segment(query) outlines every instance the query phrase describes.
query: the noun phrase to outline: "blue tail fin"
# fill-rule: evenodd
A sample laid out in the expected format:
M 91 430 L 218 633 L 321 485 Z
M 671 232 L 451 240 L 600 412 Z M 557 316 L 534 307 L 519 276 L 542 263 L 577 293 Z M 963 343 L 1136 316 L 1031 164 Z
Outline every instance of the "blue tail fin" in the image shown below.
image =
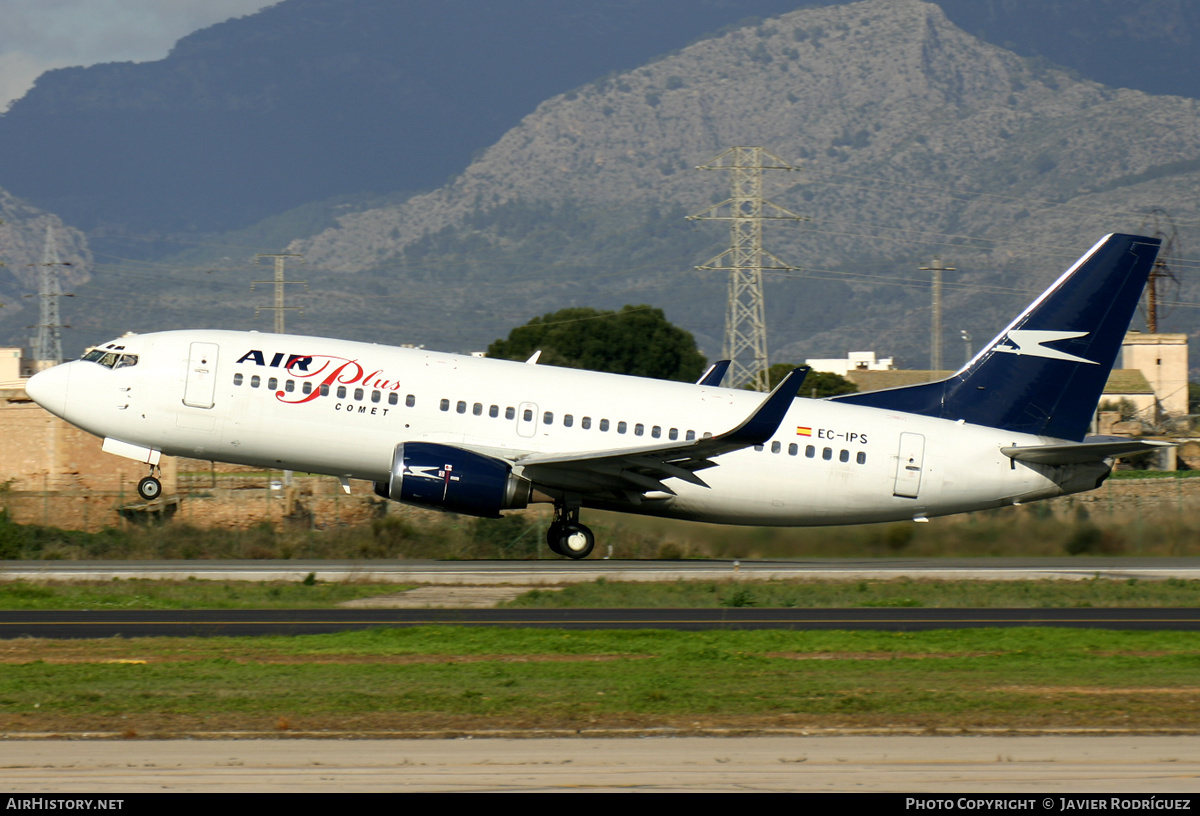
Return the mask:
M 1159 239 L 1114 233 L 1101 240 L 954 376 L 942 381 L 880 391 L 834 397 L 838 401 L 972 423 L 1007 430 L 1076 441 L 1084 438 L 1161 243 Z

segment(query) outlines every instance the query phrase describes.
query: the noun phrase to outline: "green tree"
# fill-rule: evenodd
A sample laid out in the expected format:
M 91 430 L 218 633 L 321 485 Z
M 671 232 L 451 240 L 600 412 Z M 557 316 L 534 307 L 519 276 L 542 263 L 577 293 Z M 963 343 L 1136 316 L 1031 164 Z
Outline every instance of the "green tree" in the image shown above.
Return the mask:
M 798 396 L 820 398 L 849 393 L 854 393 L 858 391 L 857 385 L 843 377 L 834 373 L 813 371 L 807 376 Z M 791 364 L 781 363 L 770 366 L 767 371 L 769 387 L 773 389 L 779 384 L 787 373 L 797 366 Z
M 487 349 L 488 357 L 526 361 L 535 351 L 542 350 L 538 363 L 670 380 L 695 381 L 703 372 L 707 362 L 697 349 L 692 335 L 668 322 L 662 310 L 644 305 L 626 305 L 618 313 L 583 307 L 563 309 L 534 319 L 522 326 L 513 329 L 507 338 L 495 341 Z

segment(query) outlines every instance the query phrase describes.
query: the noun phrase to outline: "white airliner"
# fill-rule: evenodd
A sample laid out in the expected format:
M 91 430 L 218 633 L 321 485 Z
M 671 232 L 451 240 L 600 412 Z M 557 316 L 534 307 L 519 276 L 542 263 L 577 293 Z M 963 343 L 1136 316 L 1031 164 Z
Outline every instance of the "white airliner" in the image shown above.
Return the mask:
M 582 506 L 735 525 L 821 525 L 910 520 L 1014 504 L 1093 489 L 1108 476 L 1113 457 L 1163 444 L 1118 438 L 1084 438 L 1159 247 L 1158 239 L 1114 234 L 1101 240 L 961 370 L 945 381 L 819 400 L 795 398 L 807 370 L 797 368 L 769 396 L 718 387 L 725 365 L 719 364 L 695 385 L 322 338 L 229 331 L 172 331 L 121 338 L 30 378 L 26 392 L 43 408 L 104 440 L 103 450 L 149 465 L 138 491 L 149 500 L 162 491 L 155 474 L 162 454 L 324 474 L 372 481 L 381 497 L 486 518 L 539 501 L 556 506 L 547 541 L 554 553 L 580 559 L 591 553 L 595 536 L 578 519 Z

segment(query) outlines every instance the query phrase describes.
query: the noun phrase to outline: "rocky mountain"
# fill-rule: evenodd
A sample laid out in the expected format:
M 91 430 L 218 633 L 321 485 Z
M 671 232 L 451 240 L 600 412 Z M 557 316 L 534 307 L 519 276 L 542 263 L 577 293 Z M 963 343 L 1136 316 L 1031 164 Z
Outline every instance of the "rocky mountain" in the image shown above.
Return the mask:
M 49 71 L 0 118 L 0 183 L 114 244 L 152 235 L 209 233 L 243 227 L 291 208 L 345 193 L 408 191 L 437 187 L 469 162 L 471 152 L 491 144 L 544 99 L 612 71 L 629 69 L 744 16 L 777 14 L 794 8 L 798 0 L 594 0 L 582 5 L 551 0 L 289 0 L 183 37 L 163 61 L 116 63 Z
M 173 253 L 206 234 L 240 228 L 315 201 L 358 193 L 393 194 L 438 188 L 546 99 L 604 76 L 631 70 L 750 16 L 768 18 L 809 6 L 843 4 L 849 0 L 590 0 L 582 5 L 540 0 L 285 0 L 258 13 L 206 28 L 181 39 L 164 60 L 106 64 L 49 71 L 0 118 L 0 185 L 88 231 L 93 240 L 123 256 L 150 257 Z M 978 37 L 1026 56 L 1036 55 L 1110 85 L 1200 97 L 1195 41 L 1200 34 L 1200 4 L 1181 0 L 938 0 L 953 23 Z
M 655 302 L 699 337 L 710 355 L 719 349 L 724 280 L 721 274 L 689 271 L 719 251 L 726 235 L 719 224 L 685 223 L 683 217 L 727 196 L 728 174 L 692 170 L 733 145 L 761 145 L 802 167 L 800 173 L 767 175 L 768 195 L 810 221 L 767 229 L 767 247 L 803 270 L 774 278 L 768 287 L 773 358 L 784 360 L 872 347 L 917 367 L 928 362 L 928 280 L 916 269 L 937 254 L 959 269 L 947 282 L 945 347 L 958 349 L 960 329 L 983 340 L 1104 233 L 1142 229 L 1146 211 L 1165 207 L 1186 231 L 1200 225 L 1194 194 L 1200 170 L 1200 102 L 1104 86 L 980 41 L 952 24 L 938 6 L 919 0 L 870 0 L 849 5 L 801 10 L 691 45 L 672 56 L 547 100 L 446 186 L 397 204 L 342 216 L 335 227 L 288 247 L 305 255 L 309 270 L 369 278 L 405 304 L 403 330 L 430 342 L 481 346 L 516 316 L 574 303 L 610 308 L 626 302 Z

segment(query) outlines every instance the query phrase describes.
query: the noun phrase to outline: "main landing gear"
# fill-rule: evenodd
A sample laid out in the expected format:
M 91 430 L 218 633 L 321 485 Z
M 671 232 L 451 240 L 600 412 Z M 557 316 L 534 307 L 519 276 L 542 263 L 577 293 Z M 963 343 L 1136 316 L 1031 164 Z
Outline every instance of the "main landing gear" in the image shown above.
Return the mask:
M 137 488 L 139 494 L 144 501 L 153 501 L 161 496 L 162 490 L 162 486 L 160 480 L 156 478 L 155 473 L 158 469 L 152 465 L 150 474 L 139 481 Z
M 579 522 L 579 507 L 565 507 L 565 505 L 556 505 L 554 518 L 547 531 L 547 544 L 554 553 L 576 560 L 585 558 L 592 552 L 595 542 L 595 536 L 589 528 Z

